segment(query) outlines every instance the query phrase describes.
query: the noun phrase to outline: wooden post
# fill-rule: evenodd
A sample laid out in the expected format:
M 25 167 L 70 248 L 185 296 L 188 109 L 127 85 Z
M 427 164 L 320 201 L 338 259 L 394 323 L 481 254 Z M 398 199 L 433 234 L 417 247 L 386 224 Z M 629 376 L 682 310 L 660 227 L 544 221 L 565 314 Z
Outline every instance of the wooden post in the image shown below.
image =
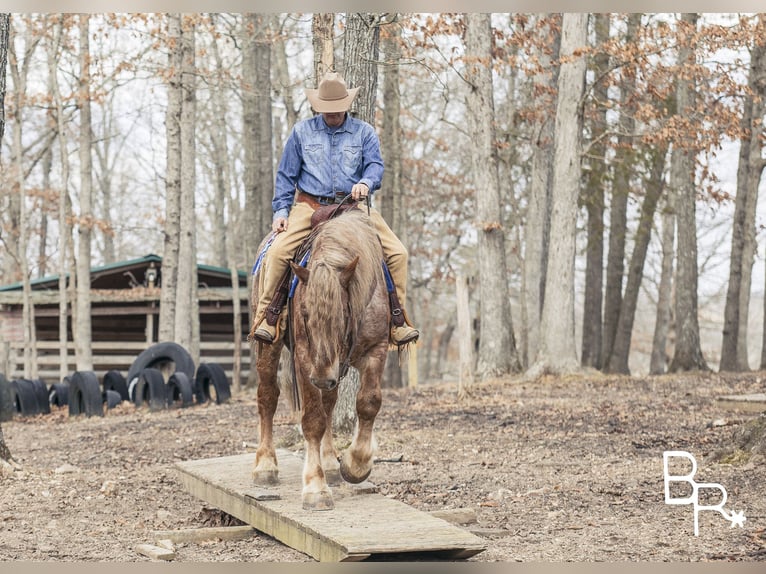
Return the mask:
M 462 398 L 469 393 L 469 388 L 473 382 L 473 357 L 471 327 L 468 288 L 468 278 L 460 274 L 456 279 L 457 319 L 457 329 L 459 348 L 459 374 L 458 397 Z
M 413 388 L 417 387 L 418 383 L 418 371 L 417 350 L 418 346 L 416 342 L 416 344 L 410 345 L 408 352 L 408 386 Z

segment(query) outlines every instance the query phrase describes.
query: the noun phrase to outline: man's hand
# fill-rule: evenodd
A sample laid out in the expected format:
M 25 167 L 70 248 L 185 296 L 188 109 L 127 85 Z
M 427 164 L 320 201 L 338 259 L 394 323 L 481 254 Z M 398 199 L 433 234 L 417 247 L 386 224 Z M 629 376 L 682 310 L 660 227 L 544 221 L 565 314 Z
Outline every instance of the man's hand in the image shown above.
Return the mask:
M 369 189 L 367 185 L 363 183 L 358 183 L 353 186 L 351 190 L 351 194 L 352 198 L 356 201 L 366 198 L 369 192 Z
M 283 217 L 280 217 L 273 220 L 272 225 L 272 230 L 277 233 L 279 233 L 287 230 L 287 219 Z

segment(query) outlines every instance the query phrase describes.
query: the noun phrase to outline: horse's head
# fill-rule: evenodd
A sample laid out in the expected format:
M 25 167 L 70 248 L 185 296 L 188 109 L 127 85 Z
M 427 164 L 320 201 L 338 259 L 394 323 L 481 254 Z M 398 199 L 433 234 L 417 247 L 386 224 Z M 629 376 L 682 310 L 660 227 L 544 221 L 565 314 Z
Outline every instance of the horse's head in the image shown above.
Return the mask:
M 359 261 L 358 256 L 340 270 L 324 261 L 310 262 L 308 269 L 290 263 L 301 284 L 301 288 L 296 290 L 294 310 L 295 342 L 295 352 L 302 355 L 311 384 L 322 390 L 332 390 L 337 387 L 340 376 L 341 362 L 346 360 L 352 334 L 350 320 L 348 287 Z

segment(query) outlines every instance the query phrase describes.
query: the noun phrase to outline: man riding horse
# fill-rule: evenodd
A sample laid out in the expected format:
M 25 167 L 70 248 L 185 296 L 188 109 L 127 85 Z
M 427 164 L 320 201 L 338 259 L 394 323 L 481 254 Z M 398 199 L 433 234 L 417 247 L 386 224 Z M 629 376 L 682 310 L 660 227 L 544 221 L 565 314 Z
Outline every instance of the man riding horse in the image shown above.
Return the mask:
M 273 218 L 272 229 L 276 234 L 264 256 L 259 276 L 258 299 L 253 321 L 252 336 L 265 343 L 271 343 L 278 337 L 279 317 L 284 304 L 284 278 L 289 272 L 289 263 L 302 242 L 311 231 L 311 218 L 316 208 L 342 201 L 348 194 L 355 200 L 364 199 L 380 188 L 384 168 L 377 134 L 371 125 L 350 115 L 348 111 L 360 88 L 348 89 L 339 73 L 327 72 L 316 89 L 305 89 L 306 95 L 316 115 L 295 125 L 287 141 L 277 172 L 273 202 Z M 400 346 L 415 342 L 420 332 L 412 327 L 403 306 L 406 300 L 407 250 L 376 209 L 371 208 L 369 214 L 381 243 L 385 260 L 393 283 L 390 337 L 391 344 Z

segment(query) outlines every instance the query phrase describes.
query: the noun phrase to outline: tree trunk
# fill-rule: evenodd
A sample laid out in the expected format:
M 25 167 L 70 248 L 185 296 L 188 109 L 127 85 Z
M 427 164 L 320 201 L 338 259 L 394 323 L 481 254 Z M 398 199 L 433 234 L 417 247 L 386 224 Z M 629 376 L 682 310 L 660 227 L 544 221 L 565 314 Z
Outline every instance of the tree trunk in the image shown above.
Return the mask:
M 161 295 L 159 325 L 159 342 L 175 341 L 176 296 L 178 281 L 179 254 L 181 227 L 181 118 L 182 98 L 181 75 L 182 71 L 181 32 L 181 14 L 168 14 L 168 35 L 171 45 L 168 55 L 168 89 L 166 118 L 167 158 L 165 185 L 166 203 L 164 238 L 164 251 L 161 272 Z
M 630 194 L 630 180 L 634 167 L 633 139 L 631 135 L 635 132 L 634 107 L 633 102 L 636 78 L 635 71 L 626 65 L 624 77 L 620 84 L 621 92 L 618 147 L 616 152 L 614 182 L 610 210 L 609 248 L 607 257 L 606 286 L 604 298 L 604 318 L 602 360 L 602 365 L 609 365 L 622 304 L 625 261 L 625 250 L 627 231 L 627 220 L 628 198 Z M 629 45 L 634 42 L 640 24 L 641 14 L 633 13 L 628 16 L 628 20 L 625 41 Z
M 270 69 L 270 47 L 268 35 L 269 16 L 262 14 L 246 14 L 241 35 L 243 55 L 242 90 L 243 106 L 243 129 L 245 202 L 244 228 L 245 232 L 245 257 L 249 266 L 256 260 L 259 243 L 271 231 L 273 187 L 274 183 L 273 168 L 272 122 L 270 92 L 271 88 Z M 252 368 L 246 385 L 251 386 L 256 384 L 257 374 Z M 252 292 L 252 276 L 248 276 L 249 292 Z
M 663 175 L 665 166 L 666 148 L 662 147 L 655 151 L 646 187 L 646 194 L 643 202 L 639 224 L 634 241 L 634 247 L 628 270 L 628 277 L 619 317 L 613 348 L 609 359 L 608 372 L 630 374 L 629 365 L 629 358 L 633 327 L 644 266 L 651 236 L 655 212 L 663 190 Z
M 469 282 L 467 277 L 460 275 L 456 278 L 457 320 L 459 355 L 459 367 L 458 398 L 463 398 L 469 394 L 474 381 L 473 376 L 473 359 L 470 316 L 469 293 Z
M 377 206 L 382 216 L 402 242 L 407 245 L 405 221 L 404 192 L 401 185 L 402 163 L 402 143 L 400 119 L 401 109 L 400 91 L 401 27 L 396 20 L 386 26 L 382 41 L 385 60 L 383 95 L 384 108 L 383 113 L 383 123 L 381 131 L 381 149 L 385 167 L 381 188 L 375 195 Z M 405 386 L 396 351 L 389 351 L 384 377 L 384 386 L 397 388 Z M 404 301 L 406 308 L 412 311 L 413 307 L 409 301 Z
M 10 14 L 6 13 L 0 13 L 0 150 L 5 128 L 5 118 L 4 105 L 6 89 L 6 79 L 7 57 L 9 41 L 10 18 Z M 0 420 L 0 460 L 10 464 L 13 458 L 9 449 L 6 444 Z
M 274 185 L 274 152 L 272 142 L 272 111 L 271 88 L 271 44 L 269 28 L 269 16 L 260 14 L 259 31 L 255 39 L 255 91 L 257 116 L 258 120 L 257 127 L 256 153 L 257 157 L 257 187 L 255 192 L 259 199 L 259 206 L 260 218 L 257 233 L 258 237 L 263 237 L 270 232 L 272 221 L 272 201 Z
M 8 52 L 10 59 L 9 65 L 14 83 L 13 111 L 14 127 L 11 145 L 12 155 L 11 176 L 9 180 L 12 186 L 11 225 L 9 233 L 3 233 L 3 237 L 9 236 L 8 253 L 14 260 L 18 276 L 22 283 L 22 323 L 24 347 L 23 353 L 24 361 L 24 378 L 36 378 L 37 370 L 34 316 L 35 312 L 31 298 L 31 279 L 27 254 L 28 246 L 28 222 L 23 161 L 23 114 L 23 97 L 26 93 L 27 78 L 33 49 L 30 45 L 30 37 L 25 38 L 26 51 L 21 62 L 17 58 L 14 47 L 13 29 L 9 29 Z
M 658 290 L 658 298 L 655 325 L 650 363 L 650 373 L 655 375 L 664 374 L 668 363 L 667 338 L 671 321 L 672 305 L 673 298 L 672 293 L 675 227 L 675 213 L 671 206 L 672 200 L 672 194 L 666 198 L 667 204 L 662 216 L 662 258 L 661 275 Z
M 92 348 L 90 281 L 91 253 L 91 240 L 93 224 L 92 199 L 93 193 L 92 166 L 91 104 L 90 99 L 90 73 L 89 14 L 79 14 L 79 46 L 80 74 L 78 100 L 80 115 L 79 151 L 80 169 L 79 216 L 77 225 L 78 241 L 76 272 L 76 320 L 74 324 L 75 358 L 77 371 L 89 371 L 93 369 Z
M 277 86 L 273 86 L 276 92 L 275 96 L 281 96 L 285 104 L 287 131 L 289 132 L 297 121 L 298 116 L 291 88 L 293 81 L 290 76 L 287 56 L 286 51 L 286 43 L 281 34 L 280 37 L 276 38 L 272 50 L 274 74 Z M 273 15 L 272 20 L 272 30 L 278 30 L 279 19 L 278 15 Z M 281 150 L 285 147 L 282 141 L 275 141 L 274 149 Z M 281 140 L 280 134 L 280 130 L 274 130 L 276 138 Z
M 380 17 L 374 14 L 364 13 L 346 14 L 346 31 L 344 37 L 343 70 L 342 74 L 348 87 L 359 87 L 360 89 L 350 114 L 355 112 L 358 118 L 375 126 L 375 96 L 377 92 L 377 69 Z M 358 370 L 351 368 L 340 389 L 333 417 L 333 426 L 341 432 L 349 433 L 353 430 L 356 419 L 356 398 L 360 383 Z
M 227 265 L 228 260 L 227 249 L 227 241 L 226 210 L 227 198 L 229 194 L 229 153 L 227 141 L 228 133 L 226 120 L 228 111 L 224 89 L 213 90 L 211 96 L 213 109 L 209 136 L 214 155 L 212 169 L 213 173 L 212 228 L 212 251 L 213 261 L 222 266 Z M 211 47 L 216 77 L 222 80 L 225 76 L 225 71 L 218 40 L 215 36 L 211 41 Z M 214 13 L 211 17 L 214 26 L 219 18 Z
M 314 13 L 312 17 L 312 36 L 314 59 L 314 86 L 318 84 L 324 73 L 335 69 L 334 44 L 334 13 Z M 345 79 L 348 84 L 348 78 Z
M 608 178 L 608 166 L 606 162 L 606 145 L 604 135 L 607 128 L 608 83 L 602 77 L 609 70 L 609 55 L 601 49 L 593 57 L 593 70 L 595 78 L 602 78 L 593 88 L 597 108 L 594 112 L 595 117 L 591 131 L 591 143 L 588 155 L 589 170 L 586 175 L 586 187 L 583 193 L 582 200 L 587 211 L 587 240 L 581 359 L 582 365 L 600 369 L 602 365 L 601 355 L 602 347 L 603 258 L 604 252 L 604 192 Z M 597 50 L 609 40 L 610 14 L 599 13 L 594 15 L 595 41 Z
M 215 164 L 215 196 L 216 210 L 215 219 L 220 222 L 220 229 L 215 231 L 221 236 L 216 238 L 216 242 L 221 242 L 215 249 L 219 262 L 230 270 L 232 292 L 233 338 L 234 345 L 232 375 L 232 386 L 238 391 L 241 387 L 241 374 L 242 358 L 241 345 L 243 337 L 242 328 L 242 313 L 239 286 L 239 276 L 237 266 L 237 246 L 234 238 L 241 238 L 239 204 L 232 196 L 235 190 L 230 189 L 231 174 L 230 155 L 227 142 L 228 138 L 226 119 L 229 110 L 222 90 L 217 90 L 214 95 L 215 105 L 212 135 L 212 141 L 216 156 Z M 218 77 L 224 77 L 224 67 L 217 41 L 213 38 L 212 42 L 214 58 Z
M 695 199 L 696 194 L 694 172 L 697 147 L 691 136 L 680 136 L 673 140 L 673 152 L 671 164 L 671 186 L 676 196 L 675 204 L 678 224 L 678 250 L 676 288 L 676 339 L 675 352 L 669 368 L 671 372 L 698 370 L 709 370 L 701 351 L 700 335 L 698 317 L 698 283 Z M 693 108 L 694 85 L 692 81 L 680 78 L 677 81 L 676 91 L 677 113 L 686 118 Z M 694 52 L 688 40 L 681 39 L 679 53 L 679 64 L 683 65 L 694 62 Z M 696 28 L 698 14 L 686 13 L 682 15 L 683 31 L 690 36 Z
M 543 97 L 534 96 L 536 105 L 541 108 L 533 127 L 533 142 L 532 171 L 525 229 L 522 300 L 522 333 L 524 333 L 521 356 L 525 367 L 533 363 L 539 349 L 540 333 L 540 321 L 543 304 L 550 235 L 550 225 L 554 136 L 556 99 L 555 94 L 550 101 Z M 560 43 L 560 15 L 553 14 L 544 16 L 547 21 L 546 28 L 553 39 L 550 55 L 544 51 L 537 55 L 542 70 L 549 70 L 533 78 L 534 91 L 542 94 L 555 93 L 559 69 L 553 62 L 559 57 Z
M 749 307 L 752 284 L 752 272 L 756 248 L 756 217 L 759 185 L 763 168 L 761 139 L 763 134 L 762 118 L 766 112 L 764 101 L 766 94 L 766 48 L 757 41 L 752 48 L 748 84 L 753 94 L 745 96 L 742 121 L 745 132 L 740 139 L 740 150 L 737 177 L 737 190 L 732 235 L 730 274 L 725 308 L 720 370 L 749 371 L 748 344 Z M 762 30 L 764 19 L 761 15 L 760 24 Z
M 467 63 L 464 77 L 469 84 L 466 101 L 467 123 L 472 143 L 470 147 L 472 171 L 477 203 L 476 227 L 478 231 L 480 306 L 481 327 L 477 374 L 484 379 L 505 374 L 520 368 L 513 335 L 505 249 L 505 233 L 502 223 L 497 151 L 494 123 L 494 104 L 491 65 L 493 43 L 490 13 L 467 13 L 465 38 Z
M 551 227 L 552 232 L 545 289 L 545 299 L 542 312 L 540 349 L 535 363 L 528 372 L 532 378 L 546 373 L 561 374 L 578 370 L 579 364 L 576 348 L 574 322 L 574 265 L 577 207 L 581 170 L 580 166 L 582 139 L 582 100 L 585 83 L 586 62 L 583 56 L 572 58 L 574 51 L 584 48 L 587 41 L 587 13 L 564 13 L 563 18 L 561 48 L 562 62 L 558 80 L 558 101 L 556 113 Z
M 57 77 L 57 55 L 61 42 L 63 23 L 58 16 L 51 36 L 48 40 L 47 49 L 49 73 L 51 92 L 54 102 L 62 175 L 58 199 L 59 203 L 58 208 L 59 241 L 58 248 L 58 284 L 59 306 L 58 326 L 59 338 L 59 377 L 62 381 L 68 373 L 68 312 L 69 308 L 67 286 L 67 265 L 71 232 L 70 224 L 71 202 L 68 191 L 70 173 L 67 158 L 68 141 L 65 128 L 63 103 Z
M 195 218 L 195 187 L 196 183 L 195 166 L 196 152 L 195 139 L 196 100 L 195 25 L 189 16 L 181 16 L 180 41 L 176 48 L 180 50 L 181 68 L 180 88 L 181 106 L 179 131 L 181 168 L 180 183 L 180 233 L 177 278 L 175 321 L 175 341 L 189 351 L 195 363 L 199 363 L 199 313 L 197 291 L 197 278 Z
M 343 67 L 342 74 L 347 86 L 360 88 L 350 110 L 351 114 L 375 126 L 375 119 L 378 76 L 377 66 L 379 49 L 379 39 L 381 20 L 382 15 L 373 13 L 347 13 L 343 47 Z

